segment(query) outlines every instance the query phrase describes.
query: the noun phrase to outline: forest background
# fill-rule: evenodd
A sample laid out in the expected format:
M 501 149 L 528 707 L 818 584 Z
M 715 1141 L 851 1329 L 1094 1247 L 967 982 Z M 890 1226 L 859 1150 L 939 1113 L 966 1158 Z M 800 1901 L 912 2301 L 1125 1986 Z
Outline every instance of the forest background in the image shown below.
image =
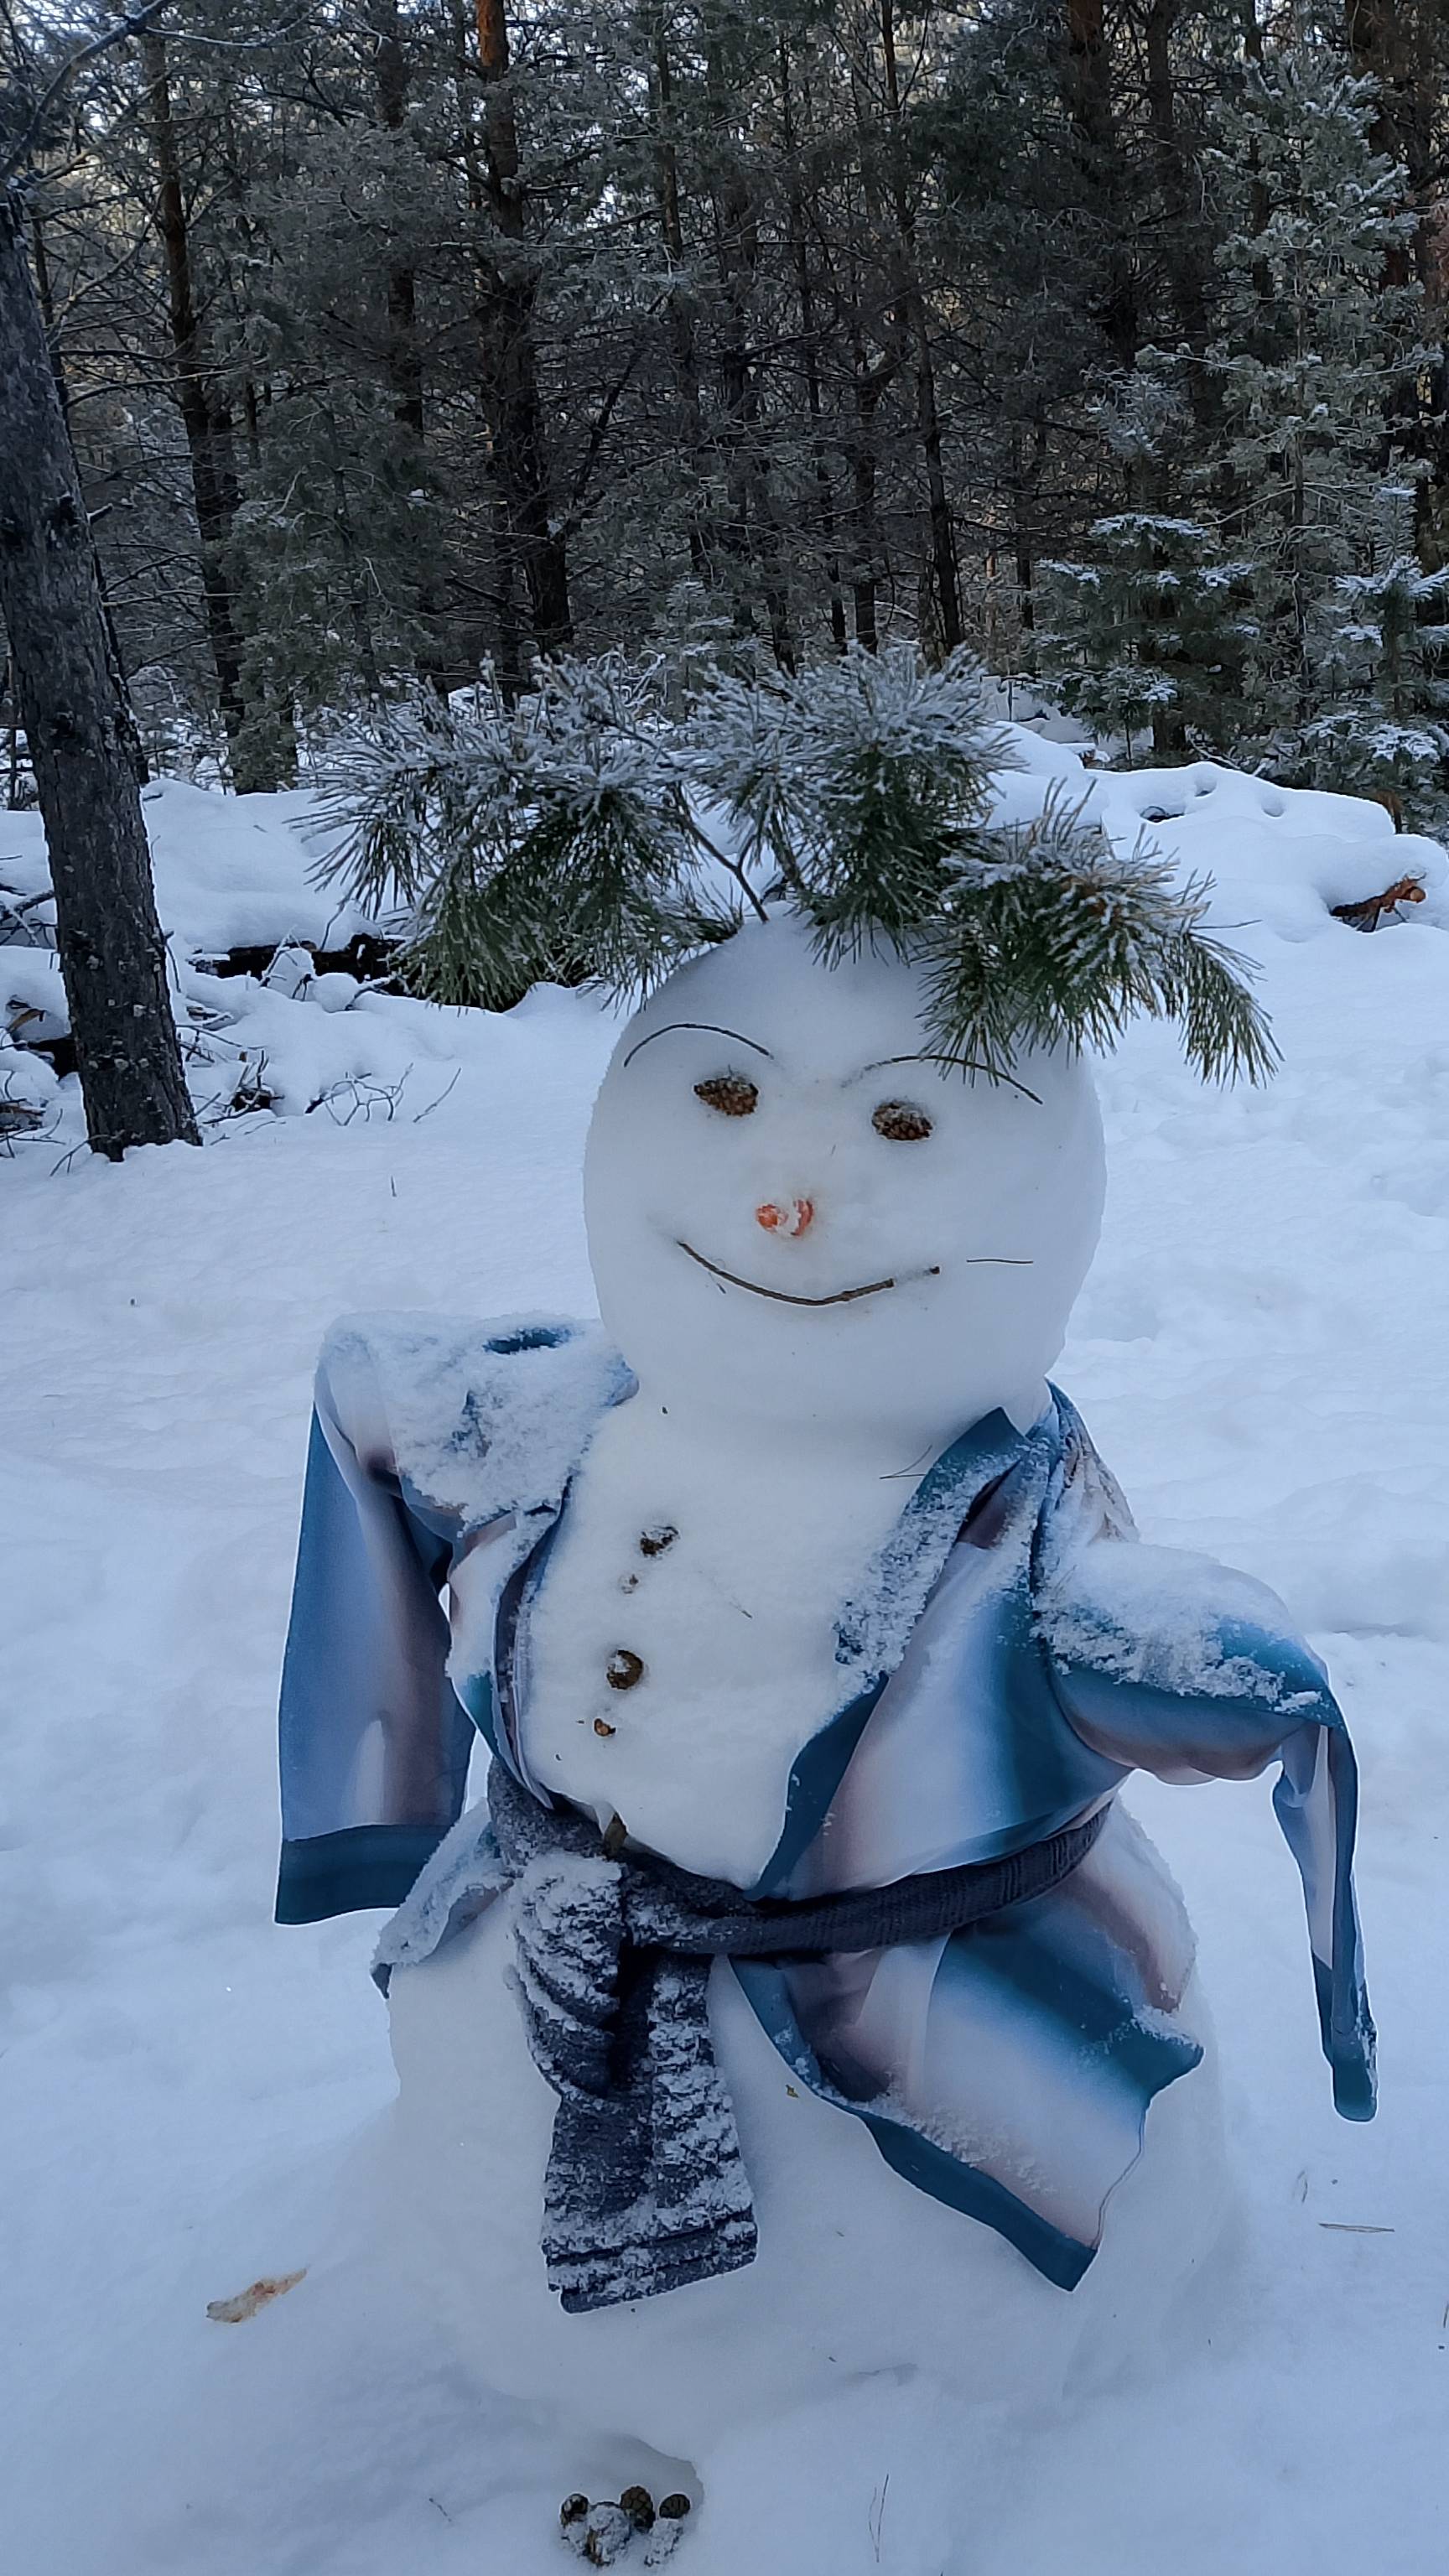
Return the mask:
M 1009 686 L 1060 701 L 1128 761 L 1224 752 L 1285 782 L 1367 789 L 1420 829 L 1449 813 L 1449 277 L 1443 209 L 1449 14 L 1432 0 L 1254 7 L 1253 0 L 421 0 L 173 0 L 43 101 L 55 73 L 120 13 L 3 0 L 0 33 L 8 128 L 25 130 L 28 247 L 79 462 L 116 645 L 149 761 L 254 789 L 287 784 L 331 720 L 409 688 L 453 692 L 487 664 L 516 693 L 541 655 L 653 652 L 686 694 L 700 670 L 790 671 L 846 648 L 914 637 L 934 659 L 965 641 Z M 6 794 L 29 795 L 11 692 Z

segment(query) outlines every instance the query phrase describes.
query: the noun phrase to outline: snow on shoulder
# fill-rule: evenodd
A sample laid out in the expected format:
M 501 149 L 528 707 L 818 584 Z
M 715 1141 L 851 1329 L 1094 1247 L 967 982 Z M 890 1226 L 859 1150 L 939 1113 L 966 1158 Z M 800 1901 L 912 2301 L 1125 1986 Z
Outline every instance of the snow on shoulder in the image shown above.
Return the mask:
M 472 1532 L 517 1512 L 557 1504 L 594 1420 L 633 1385 L 629 1373 L 599 1326 L 551 1316 L 523 1315 L 486 1321 L 468 1317 L 411 1313 L 343 1317 L 328 1332 L 319 1363 L 319 1395 L 360 1456 L 382 1462 L 425 1505 Z

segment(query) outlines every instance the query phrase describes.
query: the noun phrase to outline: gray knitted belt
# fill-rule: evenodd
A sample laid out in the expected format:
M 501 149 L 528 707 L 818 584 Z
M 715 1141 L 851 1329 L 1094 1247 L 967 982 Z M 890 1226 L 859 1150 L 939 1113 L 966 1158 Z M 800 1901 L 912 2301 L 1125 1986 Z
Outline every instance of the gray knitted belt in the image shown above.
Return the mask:
M 512 1896 L 514 1976 L 532 2056 L 558 2099 L 545 2182 L 542 2246 L 550 2280 L 566 2312 L 577 2313 L 647 2297 L 746 2266 L 757 2252 L 756 2222 L 730 2099 L 714 2057 L 707 2002 L 710 1963 L 717 1958 L 786 1960 L 873 1950 L 945 1936 L 1055 1887 L 1087 1856 L 1105 1822 L 1106 1810 L 1010 1856 L 813 1901 L 750 1899 L 728 1882 L 694 1875 L 643 1853 L 610 1854 L 594 1822 L 574 1809 L 545 1807 L 495 1759 L 487 1783 L 493 1834 Z

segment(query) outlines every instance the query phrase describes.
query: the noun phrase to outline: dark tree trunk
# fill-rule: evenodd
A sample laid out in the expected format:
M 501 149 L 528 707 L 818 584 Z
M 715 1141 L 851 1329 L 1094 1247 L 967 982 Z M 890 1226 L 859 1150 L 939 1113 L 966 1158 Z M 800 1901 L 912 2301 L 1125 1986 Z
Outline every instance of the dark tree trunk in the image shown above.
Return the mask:
M 252 750 L 242 675 L 242 653 L 229 560 L 238 497 L 232 455 L 230 414 L 215 397 L 196 304 L 190 242 L 164 39 L 149 27 L 139 39 L 158 182 L 156 220 L 165 258 L 169 320 L 178 404 L 186 439 L 201 552 L 205 613 L 233 782 L 239 793 L 276 786 L 274 767 Z
M 484 87 L 484 140 L 487 206 L 500 244 L 492 284 L 490 326 L 493 358 L 487 389 L 495 465 L 508 508 L 515 555 L 522 571 L 535 642 L 545 656 L 565 652 L 574 639 L 565 539 L 551 521 L 548 449 L 538 379 L 534 324 L 536 278 L 526 230 L 525 187 L 510 77 L 511 61 L 504 0 L 476 0 L 479 61 Z
M 852 345 L 854 417 L 850 457 L 852 504 L 850 519 L 851 543 L 851 583 L 855 641 L 872 654 L 880 648 L 878 584 L 881 554 L 877 504 L 878 462 L 876 428 L 877 411 L 888 379 L 868 361 L 857 323 L 853 317 Z
M 737 133 L 738 103 L 718 27 L 712 24 L 706 43 L 706 89 L 716 166 L 711 189 L 721 312 L 720 373 L 722 428 L 720 445 L 726 459 L 731 506 L 729 542 L 738 559 L 744 587 L 739 598 L 739 623 L 746 633 L 753 627 L 753 595 L 757 590 L 766 610 L 772 649 L 779 667 L 793 673 L 796 660 L 774 502 L 768 446 L 761 417 L 759 368 L 755 347 L 761 245 L 757 197 Z
M 661 234 L 671 279 L 667 310 L 668 341 L 683 442 L 689 462 L 693 491 L 687 522 L 692 576 L 710 591 L 721 586 L 719 531 L 708 485 L 709 434 L 705 422 L 698 340 L 698 302 L 688 273 L 680 194 L 673 75 L 666 25 L 662 12 L 654 28 L 652 82 L 656 143 L 654 157 L 655 193 Z
M 1200 357 L 1209 336 L 1209 251 L 1202 253 L 1193 214 L 1201 193 L 1200 177 L 1178 116 L 1171 40 L 1185 9 L 1185 0 L 1152 0 L 1144 26 L 1146 101 L 1157 169 L 1158 186 L 1166 219 L 1162 250 L 1179 328 L 1195 357 Z M 1195 405 L 1201 405 L 1202 370 L 1194 366 L 1189 379 Z
M 1073 129 L 1077 165 L 1086 208 L 1098 219 L 1106 251 L 1096 313 L 1117 365 L 1127 370 L 1134 364 L 1141 341 L 1137 283 L 1127 234 L 1130 212 L 1130 193 L 1118 136 L 1112 91 L 1112 69 L 1103 0 L 1065 0 L 1066 102 Z
M 387 270 L 385 293 L 387 321 L 385 362 L 396 427 L 399 473 L 405 484 L 426 485 L 429 474 L 425 437 L 424 378 L 417 317 L 417 272 L 411 260 L 397 260 Z M 412 77 L 395 0 L 370 0 L 369 24 L 375 43 L 374 72 L 378 112 L 386 130 L 396 135 L 404 129 Z M 419 566 L 416 591 L 417 613 L 422 632 L 419 662 L 422 675 L 440 697 L 447 697 L 448 661 L 445 607 L 436 565 L 425 562 Z M 370 644 L 362 675 L 370 696 L 377 694 Z
M 825 549 L 832 645 L 837 654 L 846 652 L 848 637 L 837 530 L 837 507 L 824 430 L 821 371 L 821 337 L 807 242 L 803 184 L 796 141 L 788 37 L 779 39 L 782 133 L 788 165 L 788 198 L 791 258 L 798 301 L 814 474 L 819 500 L 821 531 Z
M 947 654 L 962 645 L 964 632 L 953 517 L 948 492 L 930 324 L 921 278 L 916 225 L 909 187 L 896 49 L 894 0 L 878 0 L 890 148 L 890 192 L 895 216 L 903 295 L 916 361 L 917 421 L 927 475 L 930 572 L 940 644 Z
M 1379 86 L 1378 110 L 1369 134 L 1374 149 L 1405 166 L 1411 207 L 1422 215 L 1430 206 L 1435 178 L 1433 142 L 1439 87 L 1434 38 L 1436 19 L 1443 13 L 1429 0 L 1346 0 L 1345 33 L 1356 71 L 1373 78 Z M 1433 297 L 1438 283 L 1434 238 L 1428 226 L 1421 224 L 1413 237 L 1390 244 L 1385 263 L 1385 284 L 1404 286 L 1416 276 Z
M 386 302 L 388 319 L 387 370 L 399 427 L 421 448 L 424 436 L 423 382 L 416 328 L 417 278 L 411 261 L 397 261 L 387 269 Z M 374 74 L 379 115 L 386 130 L 393 134 L 403 131 L 411 78 L 400 32 L 396 0 L 372 0 L 368 20 L 375 43 Z
M 198 1141 L 170 1005 L 137 780 L 129 757 L 96 579 L 88 522 L 26 257 L 18 199 L 0 192 L 0 438 L 0 601 L 50 854 L 60 956 L 92 1148 L 116 1160 L 131 1144 Z
M 60 344 L 44 226 L 38 213 L 31 211 L 30 244 L 35 287 L 44 325 L 58 400 L 69 433 L 70 397 Z M 139 784 L 148 783 L 149 766 L 131 707 L 123 657 L 108 599 L 100 559 L 92 546 L 94 568 L 127 753 Z

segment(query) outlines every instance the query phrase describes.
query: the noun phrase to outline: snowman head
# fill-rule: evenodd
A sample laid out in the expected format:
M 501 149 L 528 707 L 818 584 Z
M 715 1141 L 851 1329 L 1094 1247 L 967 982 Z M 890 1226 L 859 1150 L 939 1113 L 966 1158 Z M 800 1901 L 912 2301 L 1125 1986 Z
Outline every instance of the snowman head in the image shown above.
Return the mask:
M 830 967 L 815 954 L 807 924 L 775 914 L 684 966 L 660 987 L 623 1032 L 595 1106 L 584 1167 L 588 1239 L 602 1317 L 648 1397 L 681 1414 L 708 1414 L 745 1431 L 762 1420 L 829 1438 L 941 1444 L 999 1407 L 1022 1429 L 1036 1418 L 1099 1232 L 1104 1180 L 1101 1129 L 1091 1078 L 1079 1054 L 1026 1051 L 1002 1080 L 932 1055 L 923 1027 L 920 973 L 894 955 L 870 952 Z

